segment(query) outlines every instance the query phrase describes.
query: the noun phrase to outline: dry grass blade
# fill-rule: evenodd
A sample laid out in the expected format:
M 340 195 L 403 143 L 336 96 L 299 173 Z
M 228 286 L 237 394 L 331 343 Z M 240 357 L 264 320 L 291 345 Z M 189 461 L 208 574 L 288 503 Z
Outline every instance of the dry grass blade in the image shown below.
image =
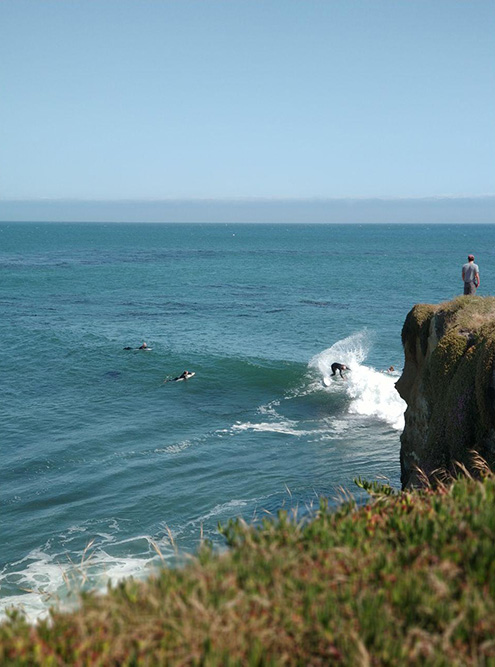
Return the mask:
M 354 502 L 354 497 L 350 491 L 350 490 L 342 486 L 338 486 L 335 490 L 336 494 L 332 499 L 338 504 L 350 503 Z
M 473 469 L 479 472 L 482 477 L 487 476 L 491 474 L 491 471 L 486 460 L 475 450 L 471 451 Z
M 94 537 L 86 546 L 82 554 L 79 569 L 79 571 L 82 577 L 82 583 L 85 584 L 88 579 L 86 569 L 89 564 L 93 554 L 89 554 L 87 558 L 86 557 L 89 550 L 93 545 L 95 541 Z
M 165 523 L 165 528 L 167 532 L 168 536 L 173 548 L 176 555 L 178 554 L 178 548 L 173 537 L 173 535 L 168 525 L 166 524 Z
M 158 545 L 153 539 L 149 538 L 148 539 L 149 542 L 160 558 L 161 562 L 165 565 L 166 563 L 165 559 Z
M 87 561 L 86 560 L 86 555 L 89 549 L 91 548 L 95 541 L 95 538 L 94 538 L 90 540 L 90 541 L 86 546 L 83 551 L 81 558 L 80 567 L 82 568 Z M 88 562 L 91 557 L 91 553 L 88 558 Z
M 469 471 L 464 463 L 458 461 L 454 461 L 454 465 L 469 479 L 473 481 L 473 477 Z
M 419 481 L 420 481 L 422 487 L 427 489 L 431 489 L 432 487 L 431 482 L 429 477 L 425 472 L 424 470 L 417 466 L 415 466 L 416 473 Z

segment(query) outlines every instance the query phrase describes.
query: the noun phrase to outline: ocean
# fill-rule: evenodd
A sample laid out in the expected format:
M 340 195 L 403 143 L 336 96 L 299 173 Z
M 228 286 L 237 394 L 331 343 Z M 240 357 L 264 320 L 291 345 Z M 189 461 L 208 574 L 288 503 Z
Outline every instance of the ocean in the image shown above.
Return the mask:
M 461 267 L 471 251 L 480 267 L 482 295 L 494 294 L 493 256 L 495 225 L 88 224 L 0 223 L 0 300 L 1 356 L 0 613 L 15 604 L 22 607 L 30 620 L 43 616 L 54 601 L 69 607 L 81 586 L 100 590 L 126 576 L 145 577 L 163 562 L 178 567 L 208 538 L 220 550 L 226 547 L 217 525 L 239 516 L 252 523 L 286 508 L 310 517 L 323 495 L 334 505 L 349 491 L 361 498 L 352 480 L 359 476 L 400 486 L 399 453 L 404 404 L 393 387 L 403 366 L 400 327 L 414 303 L 445 301 L 462 292 Z M 345 380 L 329 377 L 334 360 L 351 366 Z M 164 382 L 188 369 L 196 375 L 186 382 Z M 151 351 L 122 349 L 139 347 L 145 340 Z

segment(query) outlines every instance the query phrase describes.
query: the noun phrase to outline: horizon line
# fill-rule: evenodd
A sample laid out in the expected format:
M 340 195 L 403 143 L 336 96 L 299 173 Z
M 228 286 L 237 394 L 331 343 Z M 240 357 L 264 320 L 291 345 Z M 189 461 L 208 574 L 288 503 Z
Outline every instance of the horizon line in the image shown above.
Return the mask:
M 446 194 L 402 196 L 390 196 L 384 195 L 374 196 L 359 195 L 355 196 L 333 197 L 315 196 L 310 197 L 246 196 L 222 197 L 161 197 L 105 198 L 67 197 L 39 197 L 35 198 L 5 197 L 0 197 L 0 203 L 46 203 L 50 202 L 75 203 L 141 203 L 198 202 L 233 203 L 237 202 L 248 203 L 276 203 L 280 202 L 289 203 L 334 202 L 365 201 L 390 202 L 417 201 L 443 201 L 491 199 L 495 199 L 495 193 L 488 193 L 484 194 Z
M 249 198 L 129 199 L 56 199 L 14 200 L 0 199 L 0 220 L 7 222 L 69 222 L 204 223 L 324 223 L 346 224 L 393 223 L 467 223 L 471 221 L 481 223 L 495 223 L 495 194 L 474 196 L 446 195 L 420 197 L 300 198 Z

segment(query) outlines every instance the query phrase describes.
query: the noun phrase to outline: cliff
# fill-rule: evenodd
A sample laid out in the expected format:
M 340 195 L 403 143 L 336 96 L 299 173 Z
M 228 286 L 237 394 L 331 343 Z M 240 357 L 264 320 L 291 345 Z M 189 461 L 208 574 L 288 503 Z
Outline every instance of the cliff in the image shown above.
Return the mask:
M 438 305 L 418 304 L 408 313 L 402 332 L 405 360 L 403 373 L 395 387 L 408 406 L 405 415 L 405 428 L 401 437 L 401 479 L 403 488 L 420 485 L 422 476 L 418 468 L 430 479 L 455 471 L 457 461 L 472 471 L 475 464 L 475 453 L 479 453 L 492 467 L 495 461 L 495 298 L 472 297 L 468 296 Z

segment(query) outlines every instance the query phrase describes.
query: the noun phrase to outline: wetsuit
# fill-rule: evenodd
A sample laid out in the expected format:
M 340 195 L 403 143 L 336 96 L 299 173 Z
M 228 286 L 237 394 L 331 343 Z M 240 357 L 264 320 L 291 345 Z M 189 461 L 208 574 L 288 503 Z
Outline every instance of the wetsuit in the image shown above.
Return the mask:
M 345 378 L 342 374 L 342 370 L 348 370 L 346 366 L 342 364 L 338 363 L 333 363 L 331 366 L 332 372 L 332 376 L 335 376 L 337 371 L 339 371 L 341 378 Z
M 181 375 L 173 379 L 172 381 L 176 381 L 180 380 L 187 379 L 192 375 L 190 372 L 186 371 L 184 371 Z

